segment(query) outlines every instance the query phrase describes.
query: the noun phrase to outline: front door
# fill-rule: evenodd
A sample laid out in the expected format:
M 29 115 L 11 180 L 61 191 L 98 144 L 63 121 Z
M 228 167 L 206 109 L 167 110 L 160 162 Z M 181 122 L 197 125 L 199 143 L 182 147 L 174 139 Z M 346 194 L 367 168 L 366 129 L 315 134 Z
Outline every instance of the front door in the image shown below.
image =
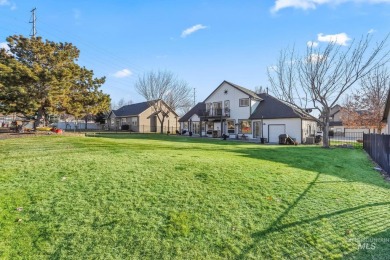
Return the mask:
M 199 122 L 193 122 L 192 124 L 192 128 L 193 134 L 200 134 L 200 127 Z
M 254 138 L 258 138 L 261 137 L 261 122 L 257 121 L 253 123 L 253 136 Z

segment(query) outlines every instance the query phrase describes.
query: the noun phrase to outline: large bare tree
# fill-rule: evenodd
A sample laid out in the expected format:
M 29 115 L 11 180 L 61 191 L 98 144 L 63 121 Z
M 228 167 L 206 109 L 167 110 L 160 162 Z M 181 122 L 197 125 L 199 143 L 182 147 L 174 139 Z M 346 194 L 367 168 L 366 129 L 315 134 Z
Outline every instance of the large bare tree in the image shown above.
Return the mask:
M 155 114 L 159 121 L 161 126 L 161 133 L 163 130 L 163 126 L 165 118 L 169 117 L 170 112 L 166 108 L 165 104 L 178 113 L 187 109 L 192 105 L 191 96 L 191 89 L 186 82 L 177 78 L 172 72 L 166 71 L 150 71 L 139 77 L 135 85 L 137 92 L 145 98 L 155 110 Z M 164 102 L 155 102 L 161 100 Z
M 324 132 L 323 147 L 329 147 L 329 139 L 328 137 L 331 108 L 336 105 L 342 95 L 346 93 L 355 83 L 377 68 L 382 66 L 388 62 L 390 57 L 390 52 L 386 45 L 388 36 L 374 46 L 372 43 L 372 34 L 366 36 L 357 41 L 353 41 L 350 45 L 346 46 L 337 45 L 337 42 L 329 42 L 323 49 L 314 47 L 313 45 L 307 47 L 306 52 L 301 56 L 296 54 L 294 49 L 291 50 L 287 49 L 282 51 L 279 58 L 276 66 L 268 68 L 268 73 L 269 79 L 273 92 L 278 98 L 298 107 L 305 109 L 309 108 L 318 110 L 321 114 L 321 124 Z

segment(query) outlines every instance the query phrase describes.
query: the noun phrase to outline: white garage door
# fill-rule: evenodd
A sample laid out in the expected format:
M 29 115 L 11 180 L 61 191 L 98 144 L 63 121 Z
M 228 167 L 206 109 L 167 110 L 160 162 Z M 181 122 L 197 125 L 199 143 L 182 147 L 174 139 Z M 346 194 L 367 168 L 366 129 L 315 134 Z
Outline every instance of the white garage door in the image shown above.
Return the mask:
M 269 127 L 269 142 L 274 143 L 278 143 L 279 141 L 279 135 L 281 134 L 285 134 L 285 124 L 273 124 L 275 125 L 270 124 Z

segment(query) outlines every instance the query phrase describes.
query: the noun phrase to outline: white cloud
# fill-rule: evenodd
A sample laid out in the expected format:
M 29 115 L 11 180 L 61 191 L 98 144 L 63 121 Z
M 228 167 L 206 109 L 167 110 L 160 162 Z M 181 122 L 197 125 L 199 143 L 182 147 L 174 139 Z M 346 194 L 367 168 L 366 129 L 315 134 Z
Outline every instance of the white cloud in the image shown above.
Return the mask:
M 366 33 L 371 34 L 376 32 L 376 30 L 375 29 L 371 29 Z
M 7 50 L 5 51 L 9 51 L 9 47 L 7 43 L 8 42 L 1 42 L 0 45 L 0 50 L 1 48 Z
M 200 30 L 208 28 L 208 27 L 201 24 L 196 24 L 198 25 L 195 25 L 191 27 L 186 29 L 182 32 L 181 37 L 184 38 L 197 31 Z
M 390 3 L 390 0 L 275 0 L 275 5 L 271 8 L 271 12 L 275 13 L 282 9 L 287 8 L 293 8 L 306 10 L 311 9 L 315 9 L 320 5 L 327 4 L 331 5 L 335 5 L 348 2 L 363 3 L 375 4 L 384 3 Z
M 311 48 L 311 47 L 315 48 L 318 47 L 319 43 L 314 41 L 308 41 L 307 44 L 307 46 Z
M 0 0 L 0 6 L 9 6 L 11 10 L 15 10 L 16 8 L 16 4 L 12 2 L 11 2 L 8 0 Z
M 11 4 L 8 0 L 0 0 L 0 6 L 12 5 Z
M 319 35 L 318 33 L 318 38 L 317 40 L 321 42 L 330 42 L 341 45 L 346 46 L 348 42 L 349 41 L 351 40 L 346 33 L 342 33 L 331 35 L 325 35 L 321 33 Z
M 125 69 L 118 71 L 112 75 L 115 77 L 118 78 L 122 78 L 130 76 L 133 74 L 129 69 Z

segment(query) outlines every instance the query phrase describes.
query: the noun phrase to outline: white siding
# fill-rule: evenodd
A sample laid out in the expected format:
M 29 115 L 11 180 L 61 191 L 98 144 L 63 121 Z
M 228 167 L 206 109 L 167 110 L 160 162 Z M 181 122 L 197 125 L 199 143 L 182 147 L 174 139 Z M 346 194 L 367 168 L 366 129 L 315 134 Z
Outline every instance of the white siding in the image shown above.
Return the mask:
M 224 104 L 226 100 L 229 100 L 230 110 L 230 115 L 228 120 L 234 120 L 235 124 L 238 123 L 238 119 L 246 120 L 250 117 L 251 111 L 252 113 L 259 103 L 258 101 L 252 100 L 250 101 L 249 106 L 240 107 L 239 100 L 244 98 L 249 99 L 248 95 L 232 86 L 229 84 L 225 83 L 215 90 L 216 91 L 203 102 L 207 103 L 222 102 L 222 106 L 224 109 Z M 214 122 L 214 130 L 221 131 L 221 122 Z M 224 121 L 223 126 L 223 133 L 227 134 L 227 125 Z M 252 138 L 254 136 L 251 134 L 247 134 L 248 138 Z M 237 133 L 237 126 L 236 128 L 236 135 Z M 219 133 L 222 134 L 222 132 Z
M 279 139 L 279 135 L 287 133 L 286 132 L 286 125 L 284 124 L 269 124 L 268 127 L 269 134 L 268 135 L 268 141 L 271 143 L 278 143 Z
M 199 122 L 200 120 L 199 116 L 195 114 L 189 119 L 193 122 Z
M 239 104 L 239 99 L 244 98 L 249 98 L 249 96 L 241 91 L 237 89 L 226 83 L 225 83 L 218 88 L 217 88 L 215 92 L 203 102 L 207 103 L 220 102 L 222 102 L 222 106 L 223 105 L 225 100 L 229 100 L 230 102 L 230 119 L 235 119 L 237 123 L 238 118 L 239 119 L 248 119 L 250 115 L 250 106 L 244 107 L 240 107 Z M 227 92 L 225 95 L 225 90 L 227 90 Z M 255 104 L 251 105 L 254 106 Z
M 263 127 L 264 133 L 263 132 L 263 137 L 269 139 L 269 125 L 285 125 L 285 133 L 289 135 L 290 137 L 295 138 L 298 143 L 302 143 L 301 134 L 302 129 L 301 126 L 301 119 L 299 118 L 284 118 L 280 119 L 264 119 L 263 122 L 264 123 Z M 255 121 L 259 121 L 261 120 L 257 120 Z
M 315 134 L 317 130 L 317 122 L 309 120 L 302 120 L 302 139 L 303 137 L 302 143 L 305 143 L 306 141 L 306 137 L 310 136 L 311 135 L 315 135 Z

